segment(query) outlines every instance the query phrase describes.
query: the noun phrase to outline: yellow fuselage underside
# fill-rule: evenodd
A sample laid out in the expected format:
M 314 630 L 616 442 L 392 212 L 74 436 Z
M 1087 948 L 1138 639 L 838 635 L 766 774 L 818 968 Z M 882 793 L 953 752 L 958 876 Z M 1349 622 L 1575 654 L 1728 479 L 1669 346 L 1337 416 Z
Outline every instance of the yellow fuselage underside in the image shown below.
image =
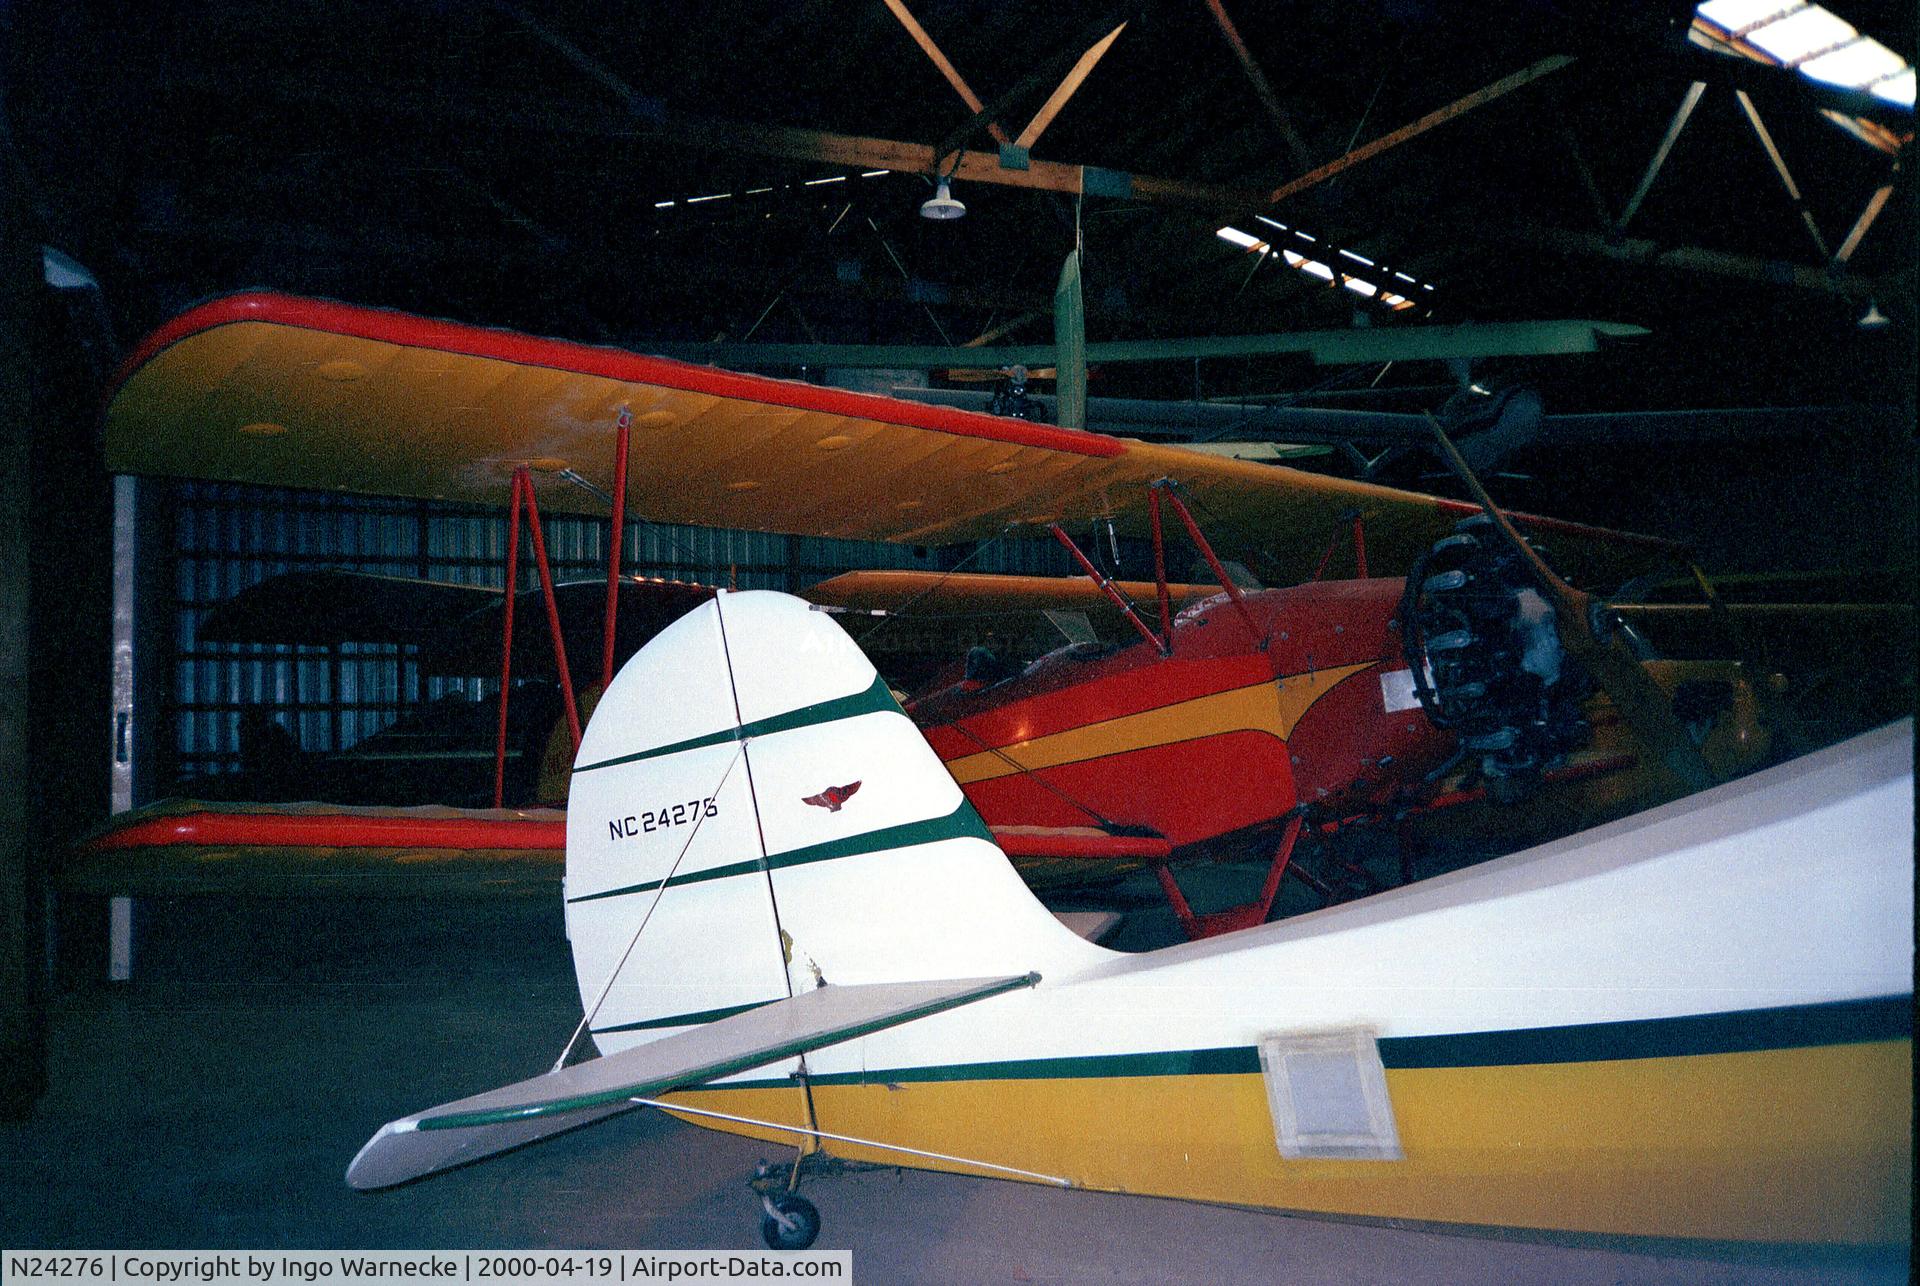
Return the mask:
M 899 1084 L 822 1084 L 811 1090 L 821 1129 L 1060 1176 L 1081 1187 L 1247 1206 L 1399 1219 L 1607 1233 L 1774 1241 L 1897 1242 L 1909 1236 L 1911 1205 L 1911 1039 L 1806 1048 L 1594 1062 L 1390 1070 L 1386 1073 L 1406 1159 L 1399 1161 L 1284 1160 L 1279 1154 L 1260 1074 L 912 1081 Z M 797 1089 L 744 1087 L 679 1093 L 676 1103 L 804 1125 L 803 1095 Z M 833 1143 L 826 1150 L 850 1160 L 969 1172 L 965 1166 L 924 1161 L 884 1150 Z M 795 1136 L 720 1124 L 722 1128 L 790 1144 Z

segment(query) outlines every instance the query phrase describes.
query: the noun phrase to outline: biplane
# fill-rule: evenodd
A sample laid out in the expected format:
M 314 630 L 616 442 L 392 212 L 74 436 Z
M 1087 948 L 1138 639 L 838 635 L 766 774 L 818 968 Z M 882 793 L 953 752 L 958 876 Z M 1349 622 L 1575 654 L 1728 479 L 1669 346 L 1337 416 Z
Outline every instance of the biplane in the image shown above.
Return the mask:
M 1506 639 L 1528 590 L 1511 568 L 1479 567 L 1496 587 L 1487 603 L 1434 585 L 1478 574 L 1462 564 L 1415 579 L 1374 577 L 1369 568 L 1411 569 L 1448 540 L 1454 562 L 1478 538 L 1454 530 L 1477 506 L 1391 488 L 1012 419 L 314 300 L 256 292 L 202 304 L 156 332 L 128 360 L 106 404 L 106 454 L 112 470 L 511 504 L 538 543 L 536 488 L 550 508 L 806 534 L 926 543 L 1052 532 L 1091 575 L 1084 580 L 856 572 L 808 591 L 816 602 L 854 612 L 899 612 L 904 604 L 970 601 L 972 611 L 1098 611 L 1131 645 L 1090 639 L 1026 664 L 988 648 L 908 707 L 1007 849 L 1037 881 L 1079 882 L 1151 864 L 1188 932 L 1196 936 L 1261 920 L 1287 874 L 1337 892 L 1292 855 L 1299 844 L 1350 824 L 1484 798 L 1515 781 L 1612 792 L 1579 798 L 1571 815 L 1590 819 L 1673 787 L 1627 739 L 1574 747 L 1580 728 L 1618 722 L 1558 698 L 1551 717 L 1525 708 L 1550 686 L 1507 646 L 1458 649 L 1463 611 Z M 506 667 L 492 801 L 415 833 L 407 809 L 166 805 L 122 817 L 85 846 L 68 879 L 99 892 L 179 891 L 270 869 L 275 890 L 327 886 L 336 862 L 367 890 L 384 857 L 404 856 L 409 889 L 439 862 L 479 875 L 499 860 L 503 887 L 520 886 L 541 861 L 558 874 L 559 817 L 512 812 L 556 796 L 507 797 Z M 1745 674 L 1726 664 L 1663 676 L 1718 763 L 1690 785 L 1764 760 L 1768 745 Z M 1557 565 L 1584 583 L 1617 584 L 1672 557 L 1666 542 L 1540 518 L 1520 518 L 1530 536 L 1551 541 Z M 1260 895 L 1211 916 L 1188 907 L 1168 863 L 1223 854 L 1267 863 Z M 1116 584 L 1067 533 L 1081 527 L 1156 545 L 1155 581 Z M 554 649 L 562 692 L 544 747 L 536 730 L 513 737 L 521 762 L 566 763 L 583 702 L 564 670 L 572 639 Z M 1209 543 L 1202 525 L 1239 536 L 1276 590 L 1245 589 Z M 602 681 L 613 672 L 616 606 L 656 603 L 661 587 L 633 583 L 611 566 Z M 1162 511 L 1184 531 L 1213 585 L 1169 580 Z M 1420 655 L 1409 660 L 1408 608 L 1432 618 Z M 505 657 L 524 657 L 529 630 L 510 636 L 519 608 L 503 617 Z M 863 632 L 863 644 L 883 650 L 896 617 Z M 643 631 L 626 630 L 629 650 L 665 621 L 658 611 Z M 1439 654 L 1451 685 L 1424 683 Z M 1492 745 L 1538 723 L 1549 735 Z M 1481 744 L 1469 757 L 1451 719 Z
M 620 672 L 585 729 L 567 817 L 566 915 L 584 1014 L 547 1074 L 388 1122 L 353 1159 L 346 1180 L 362 1190 L 398 1184 L 644 1105 L 705 1125 L 798 1146 L 796 1163 L 755 1174 L 768 1245 L 810 1245 L 821 1218 L 797 1184 L 827 1158 L 1251 1206 L 1454 1223 L 1755 1240 L 1897 1241 L 1911 1216 L 1912 720 L 1539 848 L 1305 916 L 1143 954 L 1114 954 L 1056 925 L 1020 881 L 953 777 L 843 630 L 798 598 L 760 591 L 720 595 L 665 630 Z M 601 1056 L 571 1063 L 583 1035 Z

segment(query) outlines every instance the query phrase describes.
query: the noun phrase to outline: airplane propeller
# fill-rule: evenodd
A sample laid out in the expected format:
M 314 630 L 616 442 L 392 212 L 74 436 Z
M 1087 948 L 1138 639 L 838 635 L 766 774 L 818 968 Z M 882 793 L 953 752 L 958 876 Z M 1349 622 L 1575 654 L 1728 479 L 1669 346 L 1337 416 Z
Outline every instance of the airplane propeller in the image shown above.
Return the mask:
M 1426 412 L 1427 421 L 1442 455 L 1554 609 L 1556 630 L 1563 650 L 1579 663 L 1610 698 L 1626 723 L 1664 768 L 1688 792 L 1705 789 L 1720 780 L 1673 709 L 1668 695 L 1649 675 L 1620 631 L 1609 627 L 1607 604 L 1597 597 L 1576 589 L 1559 577 L 1490 498 L 1475 473 L 1434 416 Z

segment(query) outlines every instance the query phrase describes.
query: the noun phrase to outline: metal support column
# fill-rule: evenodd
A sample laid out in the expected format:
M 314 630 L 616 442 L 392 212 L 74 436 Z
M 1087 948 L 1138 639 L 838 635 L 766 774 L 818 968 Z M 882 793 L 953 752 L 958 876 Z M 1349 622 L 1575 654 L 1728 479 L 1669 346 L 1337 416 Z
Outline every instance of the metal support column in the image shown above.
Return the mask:
M 10 465 L 0 471 L 0 812 L 9 822 L 0 832 L 0 1119 L 25 1116 L 46 1086 L 43 877 L 33 823 L 32 755 L 29 744 L 30 600 L 29 547 L 36 417 L 44 411 L 36 395 L 41 263 L 37 238 L 29 235 L 29 212 L 22 178 L 7 153 L 0 152 L 0 448 Z
M 123 475 L 114 477 L 111 588 L 111 608 L 110 811 L 116 815 L 135 807 L 135 678 L 134 603 L 138 489 L 135 478 Z M 107 977 L 112 982 L 130 981 L 132 968 L 132 905 L 130 897 L 118 896 L 109 899 Z

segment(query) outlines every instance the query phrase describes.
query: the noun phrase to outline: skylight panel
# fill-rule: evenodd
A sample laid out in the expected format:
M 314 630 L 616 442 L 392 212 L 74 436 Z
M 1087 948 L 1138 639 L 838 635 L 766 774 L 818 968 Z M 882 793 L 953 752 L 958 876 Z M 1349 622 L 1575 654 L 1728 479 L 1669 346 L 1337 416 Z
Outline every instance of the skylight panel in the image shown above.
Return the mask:
M 1797 70 L 1820 82 L 1871 93 L 1886 101 L 1910 107 L 1914 104 L 1914 70 L 1904 57 L 1819 4 L 1783 0 L 1710 0 L 1697 6 L 1689 38 L 1693 43 L 1726 54 Z M 1824 107 L 1820 113 L 1872 146 L 1892 155 L 1910 139 L 1910 132 Z
M 1911 107 L 1915 106 L 1916 96 L 1916 82 L 1915 69 L 1908 67 L 1897 75 L 1878 82 L 1870 86 L 1870 92 L 1879 97 Z
M 1698 7 L 1697 13 L 1729 32 L 1738 32 L 1767 20 L 1781 16 L 1800 6 L 1785 0 L 1710 0 Z
M 1799 70 L 1817 80 L 1848 87 L 1860 87 L 1899 74 L 1905 66 L 1904 60 L 1881 43 L 1870 38 L 1860 38 L 1840 48 L 1818 56 L 1800 64 Z
M 1853 26 L 1818 5 L 1809 5 L 1748 32 L 1743 38 L 1788 66 L 1796 65 L 1812 56 L 1856 40 L 1859 34 Z
M 737 196 L 748 197 L 769 194 L 777 190 L 824 186 L 848 181 L 849 176 L 842 174 L 798 181 L 798 183 L 772 184 L 747 188 L 738 193 L 731 192 L 709 193 L 652 202 L 655 210 L 673 209 L 682 206 L 693 206 L 716 201 L 731 199 Z M 877 169 L 859 173 L 861 178 L 877 178 L 893 173 L 889 170 Z
M 1414 300 L 1382 288 L 1376 280 L 1355 276 L 1286 246 L 1276 247 L 1241 229 L 1229 225 L 1217 228 L 1215 236 L 1249 253 L 1270 254 L 1277 248 L 1286 265 L 1328 283 L 1340 286 L 1395 310 L 1414 307 Z M 1430 291 L 1434 288 L 1403 272 L 1395 271 L 1355 252 L 1331 245 L 1328 250 L 1340 257 L 1372 268 L 1381 281 L 1389 271 L 1395 278 Z M 1317 243 L 1315 238 L 1297 229 L 1291 229 L 1265 216 L 1256 215 L 1261 221 L 1311 243 Z

